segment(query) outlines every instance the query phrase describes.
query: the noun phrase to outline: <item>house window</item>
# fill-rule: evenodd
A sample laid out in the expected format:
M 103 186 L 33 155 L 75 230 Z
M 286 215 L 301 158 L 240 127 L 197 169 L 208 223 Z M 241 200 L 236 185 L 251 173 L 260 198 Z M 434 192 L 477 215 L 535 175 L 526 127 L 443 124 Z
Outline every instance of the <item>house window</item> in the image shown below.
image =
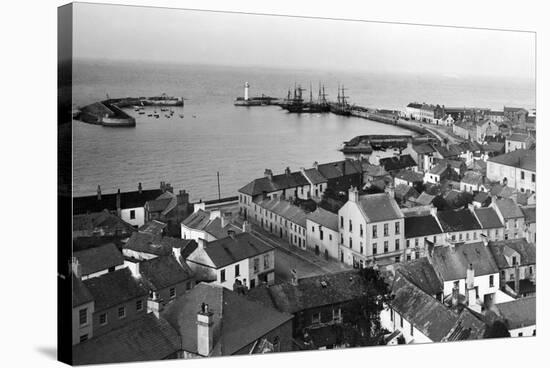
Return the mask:
M 518 337 L 522 337 L 523 335 L 522 331 L 521 333 L 520 331 L 518 334 Z
M 338 309 L 334 309 L 332 310 L 333 320 L 334 322 L 338 323 L 342 322 L 342 315 L 341 310 L 339 307 Z
M 270 263 L 269 254 L 265 254 L 263 258 L 264 262 L 264 270 L 270 268 Z
M 130 219 L 135 219 L 135 210 L 131 210 L 130 213 Z
M 456 236 L 454 233 L 452 236 L 452 241 L 455 241 L 456 240 Z
M 329 241 L 332 241 L 332 236 L 333 235 L 329 234 Z
M 79 340 L 81 344 L 83 342 L 84 342 L 88 340 L 88 334 L 85 334 L 81 335 Z
M 466 240 L 469 240 L 470 238 L 470 237 L 469 233 L 466 233 Z
M 406 259 L 407 261 L 411 261 L 411 255 L 409 254 L 407 254 Z
M 389 242 L 388 241 L 384 241 L 384 253 L 387 253 L 388 251 L 389 246 Z
M 463 235 L 461 232 L 459 235 L 459 241 L 462 241 L 463 237 Z
M 349 241 L 349 248 L 352 249 L 352 239 L 350 236 Z
M 490 275 L 489 278 L 489 287 L 494 287 L 494 275 Z
M 141 311 L 143 308 L 143 301 L 141 300 L 137 300 L 136 303 L 136 311 Z
M 410 324 L 410 335 L 413 336 L 414 336 L 414 329 L 412 324 Z
M 324 236 L 323 230 L 321 229 L 319 229 L 320 236 L 320 240 L 323 240 Z
M 363 227 L 361 223 L 360 225 L 360 235 L 362 238 L 363 234 Z
M 400 256 L 396 256 L 394 259 L 395 263 L 399 263 L 400 261 Z
M 220 272 L 220 282 L 225 282 L 226 280 L 225 269 L 222 269 Z
M 342 215 L 340 218 L 340 227 L 343 228 L 344 226 L 344 219 Z
M 410 246 L 410 241 L 408 238 L 406 241 L 406 247 L 409 248 Z
M 521 180 L 524 180 L 525 178 L 525 172 L 523 171 L 521 171 Z
M 319 324 L 321 321 L 321 314 L 319 313 L 314 313 L 312 316 L 312 324 Z
M 340 244 L 343 244 L 344 243 L 343 238 L 343 234 L 340 234 Z
M 258 272 L 259 270 L 259 258 L 254 258 L 254 262 L 253 266 L 254 272 Z
M 79 322 L 80 326 L 83 326 L 87 324 L 88 323 L 87 312 L 87 308 L 84 308 L 79 310 Z
M 311 230 L 313 234 L 315 232 L 315 228 L 316 227 L 312 226 L 312 230 Z
M 399 222 L 395 222 L 395 233 L 396 235 L 400 234 L 400 224 Z
M 396 251 L 400 249 L 400 239 L 396 239 L 395 242 L 395 249 Z
M 536 177 L 535 179 L 536 174 L 532 174 L 532 182 L 535 183 L 536 179 L 535 181 Z
M 475 232 L 473 232 L 473 239 L 476 240 L 477 238 L 477 233 Z
M 514 265 L 514 267 L 517 263 L 517 261 L 516 256 L 513 256 L 512 259 L 512 265 Z
M 377 243 L 373 243 L 373 255 L 376 255 L 377 253 Z
M 419 245 L 419 240 L 417 237 L 415 240 L 415 247 L 418 247 Z
M 529 266 L 529 272 L 532 276 L 533 273 L 533 269 L 532 266 Z
M 518 221 L 516 218 L 514 221 L 514 228 L 518 228 Z
M 389 234 L 389 226 L 386 222 L 384 225 L 384 236 L 388 236 Z
M 400 327 L 403 328 L 403 318 L 404 317 L 400 316 Z
M 234 269 L 235 271 L 235 277 L 236 277 L 240 276 L 240 266 L 241 265 L 237 264 Z
M 349 231 L 352 232 L 352 221 L 350 218 L 349 223 Z
M 364 251 L 363 245 L 362 241 L 361 243 L 360 241 L 360 253 L 363 254 L 363 249 Z
M 377 238 L 377 225 L 373 225 L 372 228 L 372 236 L 373 238 Z
M 394 320 L 394 310 L 392 309 L 390 309 L 390 319 L 392 323 Z
M 99 324 L 102 325 L 106 325 L 107 323 L 107 314 L 105 313 L 103 313 L 99 315 Z
M 122 306 L 118 308 L 118 316 L 120 319 L 125 317 L 126 315 L 125 311 L 125 307 L 123 306 Z

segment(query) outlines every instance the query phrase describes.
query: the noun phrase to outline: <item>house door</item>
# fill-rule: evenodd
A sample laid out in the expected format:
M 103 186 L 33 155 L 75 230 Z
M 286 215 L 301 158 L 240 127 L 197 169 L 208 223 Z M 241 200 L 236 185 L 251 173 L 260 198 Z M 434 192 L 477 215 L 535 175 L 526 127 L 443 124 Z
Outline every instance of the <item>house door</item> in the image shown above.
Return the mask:
M 281 227 L 279 230 L 279 235 L 281 239 L 283 236 L 283 231 Z

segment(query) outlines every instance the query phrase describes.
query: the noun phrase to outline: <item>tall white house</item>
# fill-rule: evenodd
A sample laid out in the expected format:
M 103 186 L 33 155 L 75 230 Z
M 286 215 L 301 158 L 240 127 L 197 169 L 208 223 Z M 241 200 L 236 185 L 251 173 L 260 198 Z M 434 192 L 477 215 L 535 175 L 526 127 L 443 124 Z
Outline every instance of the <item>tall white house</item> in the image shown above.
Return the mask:
M 533 150 L 519 149 L 505 154 L 490 158 L 487 162 L 487 178 L 492 181 L 497 181 L 517 190 L 521 192 L 536 192 L 536 152 Z
M 356 188 L 350 188 L 348 202 L 339 210 L 340 260 L 345 263 L 357 267 L 363 267 L 373 264 L 374 260 L 384 263 L 400 262 L 405 244 L 404 231 L 404 217 L 394 198 L 387 193 L 373 194 L 360 196 Z

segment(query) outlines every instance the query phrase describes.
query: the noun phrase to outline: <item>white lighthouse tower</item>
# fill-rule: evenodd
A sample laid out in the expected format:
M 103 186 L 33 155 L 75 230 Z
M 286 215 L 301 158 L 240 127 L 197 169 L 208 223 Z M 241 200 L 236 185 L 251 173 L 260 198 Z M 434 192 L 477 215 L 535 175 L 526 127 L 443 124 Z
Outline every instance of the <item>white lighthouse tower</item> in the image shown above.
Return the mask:
M 247 101 L 248 101 L 249 97 L 249 88 L 250 86 L 248 82 L 245 82 L 244 89 L 244 100 Z

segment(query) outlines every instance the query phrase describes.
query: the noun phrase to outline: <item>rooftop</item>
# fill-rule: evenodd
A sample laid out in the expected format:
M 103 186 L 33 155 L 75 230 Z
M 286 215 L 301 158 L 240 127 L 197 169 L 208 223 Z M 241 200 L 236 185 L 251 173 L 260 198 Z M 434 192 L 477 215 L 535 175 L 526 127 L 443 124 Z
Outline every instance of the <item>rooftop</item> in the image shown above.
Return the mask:
M 462 209 L 458 210 L 437 211 L 437 216 L 440 223 L 444 232 L 449 232 L 464 231 L 475 230 L 482 229 L 478 221 L 472 212 L 468 209 Z
M 435 195 L 431 195 L 425 192 L 422 192 L 419 197 L 415 199 L 415 202 L 421 205 L 430 205 L 435 197 Z
M 97 194 L 89 196 L 77 197 L 73 197 L 73 215 L 95 212 L 100 212 L 106 209 L 110 211 L 118 210 L 116 202 L 117 193 L 101 193 L 101 199 L 99 199 Z M 152 189 L 150 190 L 123 192 L 120 193 L 120 204 L 122 209 L 143 207 L 147 201 L 152 200 L 162 194 L 162 189 Z
M 183 257 L 192 252 L 197 245 L 195 241 L 190 239 L 183 239 L 138 232 L 132 234 L 123 248 L 135 251 L 159 256 L 172 254 L 174 248 L 179 248 Z
M 443 283 L 438 277 L 433 267 L 427 258 L 423 257 L 410 262 L 399 264 L 397 271 L 411 282 L 428 294 L 434 296 L 435 296 L 443 292 Z
M 292 319 L 291 314 L 283 313 L 247 298 L 223 287 L 210 284 L 201 283 L 188 292 L 179 297 L 167 307 L 161 315 L 177 330 L 181 337 L 183 350 L 197 353 L 197 316 L 201 303 L 206 303 L 213 314 L 214 334 L 212 356 L 232 355 L 266 335 L 271 331 Z
M 403 155 L 395 157 L 395 156 L 383 158 L 379 159 L 380 166 L 383 166 L 386 171 L 391 171 L 400 170 L 416 166 L 418 165 L 411 155 L 405 154 L 407 155 Z
M 513 265 L 507 261 L 505 255 L 509 249 L 518 253 L 520 257 L 517 261 L 520 266 L 536 264 L 536 249 L 535 245 L 529 243 L 523 238 L 518 239 L 512 239 L 490 242 L 489 247 L 496 263 L 500 269 L 504 269 L 512 267 Z
M 536 323 L 536 297 L 524 297 L 526 298 L 521 298 L 508 302 L 497 304 L 496 306 L 501 316 L 507 323 L 509 329 L 513 329 L 530 326 L 534 326 Z
M 523 149 L 519 149 L 514 151 L 500 155 L 495 157 L 489 158 L 488 162 L 496 163 L 499 164 L 518 168 L 531 171 L 536 171 L 536 151 Z
M 435 217 L 430 214 L 430 215 L 407 217 L 406 216 L 404 222 L 405 230 L 405 238 L 412 238 L 429 236 L 443 233 L 441 228 Z
M 387 193 L 380 193 L 376 194 L 372 194 L 360 196 L 358 203 L 369 222 L 378 222 L 398 219 L 403 218 L 403 216 L 394 198 L 393 198 Z
M 307 214 L 307 219 L 313 222 L 326 227 L 331 230 L 338 231 L 338 215 L 324 209 L 318 206 L 317 209 L 311 213 Z
M 481 208 L 474 208 L 474 212 L 478 220 L 481 225 L 482 229 L 486 229 L 503 228 L 504 226 L 500 220 L 497 214 L 493 208 L 489 207 L 483 207 Z
M 523 213 L 525 218 L 525 222 L 528 224 L 536 223 L 536 206 L 524 206 L 520 208 Z
M 289 201 L 279 198 L 275 198 L 271 199 L 267 198 L 262 200 L 257 201 L 256 204 L 262 208 L 286 219 L 291 222 L 296 224 L 302 227 L 306 227 L 306 212 L 300 207 L 293 204 Z
M 432 264 L 436 271 L 444 281 L 451 281 L 465 278 L 467 269 L 471 263 L 475 272 L 475 276 L 479 276 L 498 273 L 499 270 L 489 249 L 481 242 L 476 243 L 464 243 L 454 244 L 454 250 L 452 245 L 435 247 L 433 251 Z
M 496 199 L 495 205 L 505 220 L 507 219 L 522 218 L 524 217 L 524 215 L 520 208 L 512 199 L 508 198 L 504 198 L 502 199 Z
M 168 256 L 161 256 L 148 260 L 141 261 L 139 265 L 139 271 L 147 285 L 153 290 L 160 290 L 186 281 L 192 279 L 193 274 L 188 265 L 184 262 L 180 263 L 172 254 Z
M 327 182 L 327 179 L 320 173 L 318 169 L 314 168 L 308 168 L 310 169 L 305 169 L 303 173 L 310 182 L 314 185 L 315 185 Z
M 98 212 L 75 215 L 73 215 L 73 231 L 85 231 L 92 232 L 97 231 L 99 232 L 107 230 L 113 233 L 129 234 L 135 231 L 135 230 L 132 226 L 121 219 L 117 216 L 103 209 L 102 211 Z
M 479 186 L 483 184 L 484 182 L 484 178 L 482 174 L 478 172 L 474 171 L 466 171 L 461 181 L 462 182 L 466 184 Z
M 394 175 L 394 177 L 405 181 L 414 183 L 419 182 L 423 182 L 424 178 L 424 175 L 420 172 L 409 170 L 404 169 L 398 172 Z
M 273 175 L 271 178 L 267 177 L 258 178 L 238 190 L 239 192 L 247 195 L 256 196 L 264 193 L 268 193 L 277 191 L 290 189 L 302 186 L 308 185 L 309 183 L 305 177 L 301 172 L 290 172 L 277 175 Z
M 123 256 L 114 243 L 108 243 L 103 245 L 72 253 L 76 257 L 81 266 L 81 271 L 83 276 L 87 276 L 94 273 L 125 264 Z

